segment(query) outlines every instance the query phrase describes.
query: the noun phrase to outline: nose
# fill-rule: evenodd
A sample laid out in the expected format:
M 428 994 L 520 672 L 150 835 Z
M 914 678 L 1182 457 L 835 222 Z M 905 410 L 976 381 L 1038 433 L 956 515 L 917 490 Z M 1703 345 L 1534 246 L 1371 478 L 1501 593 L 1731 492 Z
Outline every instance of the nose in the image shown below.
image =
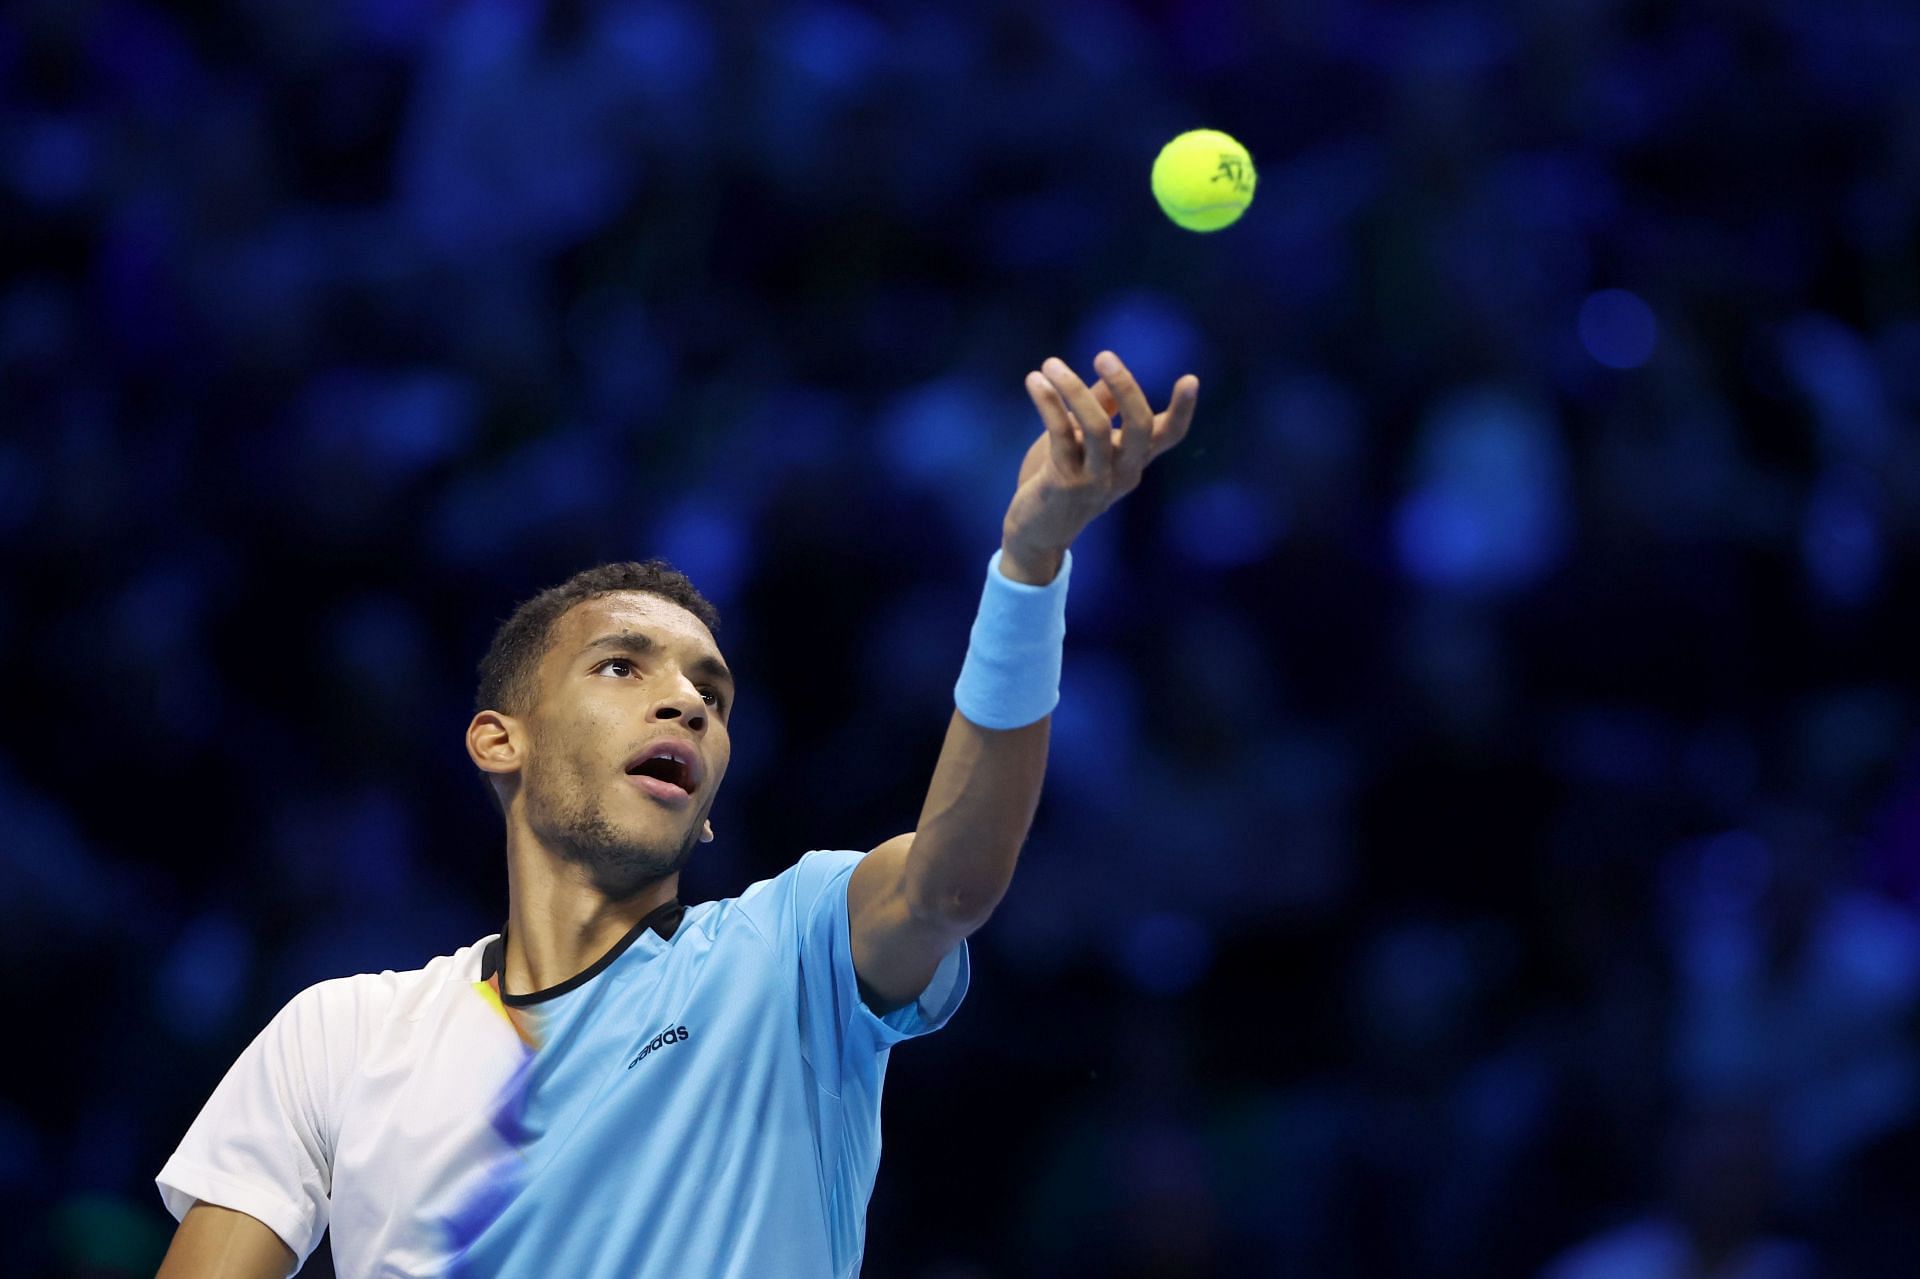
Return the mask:
M 663 697 L 656 707 L 656 715 L 661 718 L 670 719 L 679 718 L 685 720 L 690 727 L 702 726 L 710 709 L 699 691 L 690 688 L 675 691 Z

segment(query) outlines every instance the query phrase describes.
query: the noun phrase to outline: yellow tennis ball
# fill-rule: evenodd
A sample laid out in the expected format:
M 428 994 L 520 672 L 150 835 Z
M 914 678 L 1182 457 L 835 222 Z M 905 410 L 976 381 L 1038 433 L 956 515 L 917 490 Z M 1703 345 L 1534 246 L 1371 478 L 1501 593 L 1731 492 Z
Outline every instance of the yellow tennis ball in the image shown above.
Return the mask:
M 1183 228 L 1204 233 L 1228 226 L 1242 215 L 1253 198 L 1258 175 L 1248 152 L 1236 139 L 1221 131 L 1197 128 L 1178 135 L 1162 148 L 1153 165 L 1151 179 L 1152 191 L 1166 215 Z

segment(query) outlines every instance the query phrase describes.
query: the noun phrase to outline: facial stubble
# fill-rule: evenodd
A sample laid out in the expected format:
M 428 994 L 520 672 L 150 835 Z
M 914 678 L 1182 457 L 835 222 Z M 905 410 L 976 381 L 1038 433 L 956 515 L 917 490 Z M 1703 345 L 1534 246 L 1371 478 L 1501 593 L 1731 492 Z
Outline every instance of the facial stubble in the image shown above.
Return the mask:
M 685 868 L 698 844 L 702 820 L 701 810 L 695 806 L 685 831 L 676 838 L 667 834 L 650 838 L 639 829 L 654 823 L 665 833 L 681 815 L 635 789 L 631 800 L 621 797 L 621 803 L 656 810 L 652 823 L 643 815 L 610 814 L 604 784 L 595 785 L 596 771 L 604 776 L 604 767 L 583 759 L 570 760 L 564 776 L 548 776 L 537 753 L 526 761 L 530 824 L 544 845 L 565 861 L 582 867 L 598 890 L 611 899 L 624 899 Z

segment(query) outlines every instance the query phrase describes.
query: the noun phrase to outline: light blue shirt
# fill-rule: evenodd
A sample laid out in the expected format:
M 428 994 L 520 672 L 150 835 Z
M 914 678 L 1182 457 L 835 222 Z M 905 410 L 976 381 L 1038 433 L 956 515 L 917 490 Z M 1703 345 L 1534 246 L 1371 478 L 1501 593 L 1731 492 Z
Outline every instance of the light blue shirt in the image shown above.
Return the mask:
M 880 1099 L 890 1047 L 943 1026 L 963 1000 L 970 976 L 965 941 L 948 954 L 918 1001 L 879 1017 L 860 998 L 851 955 L 847 883 L 863 852 L 826 849 L 733 898 L 689 906 L 669 939 L 639 927 L 597 965 L 562 986 L 502 1003 L 482 972 L 497 935 L 415 971 L 334 979 L 302 991 L 234 1064 L 158 1181 L 176 1217 L 199 1197 L 267 1219 L 303 1262 L 331 1218 L 339 1274 L 706 1279 L 857 1275 L 881 1148 Z

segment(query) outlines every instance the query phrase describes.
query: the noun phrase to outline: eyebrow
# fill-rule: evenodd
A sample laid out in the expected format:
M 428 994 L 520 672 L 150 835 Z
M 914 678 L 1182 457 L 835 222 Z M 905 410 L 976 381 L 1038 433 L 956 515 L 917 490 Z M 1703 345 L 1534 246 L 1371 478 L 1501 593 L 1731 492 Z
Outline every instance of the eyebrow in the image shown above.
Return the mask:
M 581 654 L 602 650 L 619 650 L 638 654 L 657 651 L 661 646 L 651 635 L 630 631 L 619 634 L 603 635 L 591 641 L 580 650 Z M 696 675 L 702 675 L 726 685 L 730 693 L 734 690 L 735 682 L 731 672 L 717 655 L 705 654 L 691 663 L 688 669 Z

